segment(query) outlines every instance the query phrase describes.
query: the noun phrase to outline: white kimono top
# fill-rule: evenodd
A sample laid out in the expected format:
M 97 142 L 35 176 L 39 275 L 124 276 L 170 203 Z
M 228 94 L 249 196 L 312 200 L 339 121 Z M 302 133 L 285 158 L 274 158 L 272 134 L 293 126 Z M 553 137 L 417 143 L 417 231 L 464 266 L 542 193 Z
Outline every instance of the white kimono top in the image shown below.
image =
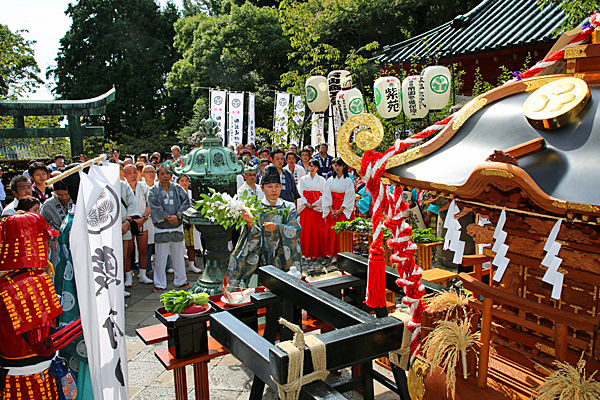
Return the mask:
M 282 168 L 284 169 L 291 173 L 294 178 L 295 183 L 298 185 L 299 181 L 303 176 L 307 175 L 307 172 L 303 167 L 296 164 L 293 171 L 290 170 L 289 165 L 286 165 L 286 166 Z
M 340 193 L 344 193 L 344 200 L 342 205 L 344 208 L 343 212 L 346 218 L 350 218 L 355 206 L 356 193 L 353 181 L 349 178 L 340 178 L 331 176 L 326 182 L 323 192 L 322 200 L 323 218 L 324 218 L 332 211 L 331 209 L 333 202 L 332 192 Z
M 298 191 L 301 196 L 298 200 L 297 204 L 298 212 L 302 212 L 308 202 L 304 196 L 304 191 L 318 191 L 323 194 L 326 183 L 325 179 L 321 176 L 317 174 L 313 177 L 309 174 L 302 177 L 299 182 L 298 187 Z M 314 203 L 315 207 L 314 210 L 319 212 L 323 211 L 322 206 L 323 195 Z
M 256 196 L 258 200 L 260 200 L 264 199 L 264 193 L 259 185 L 255 183 L 255 188 L 254 190 L 249 186 L 247 182 L 244 182 L 241 187 L 238 188 L 237 192 L 238 198 Z

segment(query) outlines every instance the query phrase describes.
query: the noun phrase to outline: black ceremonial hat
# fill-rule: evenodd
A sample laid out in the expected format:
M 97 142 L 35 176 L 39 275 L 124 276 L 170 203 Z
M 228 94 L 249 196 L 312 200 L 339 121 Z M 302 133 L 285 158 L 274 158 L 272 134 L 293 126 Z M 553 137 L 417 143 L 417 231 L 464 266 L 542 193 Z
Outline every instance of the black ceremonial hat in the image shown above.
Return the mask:
M 278 170 L 276 166 L 272 165 L 269 165 L 265 167 L 261 176 L 261 185 L 271 184 L 274 183 L 281 184 L 279 171 Z

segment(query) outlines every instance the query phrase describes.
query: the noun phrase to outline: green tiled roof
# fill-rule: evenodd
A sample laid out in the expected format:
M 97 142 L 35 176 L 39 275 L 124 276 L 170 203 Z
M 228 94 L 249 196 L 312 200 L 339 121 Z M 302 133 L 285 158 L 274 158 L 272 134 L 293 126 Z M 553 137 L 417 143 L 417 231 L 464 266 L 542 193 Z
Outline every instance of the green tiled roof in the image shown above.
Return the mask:
M 373 59 L 381 62 L 398 64 L 436 59 L 449 58 L 452 51 L 454 57 L 465 55 L 550 42 L 556 39 L 553 32 L 560 27 L 565 17 L 562 11 L 555 5 L 547 5 L 541 10 L 537 0 L 485 0 L 476 7 L 467 13 L 459 16 L 448 22 L 436 28 L 408 40 L 383 48 L 383 54 Z

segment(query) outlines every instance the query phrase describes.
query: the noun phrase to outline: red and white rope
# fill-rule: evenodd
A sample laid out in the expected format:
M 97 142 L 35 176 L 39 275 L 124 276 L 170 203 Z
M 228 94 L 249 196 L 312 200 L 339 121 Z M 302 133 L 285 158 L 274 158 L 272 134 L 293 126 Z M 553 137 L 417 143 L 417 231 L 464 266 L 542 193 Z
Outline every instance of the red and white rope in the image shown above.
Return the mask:
M 369 269 L 367 277 L 367 291 L 365 303 L 372 308 L 378 308 L 385 307 L 385 265 L 383 243 L 384 210 L 388 211 L 385 224 L 393 233 L 393 239 L 388 240 L 388 246 L 394 249 L 394 253 L 390 259 L 396 266 L 401 277 L 395 283 L 405 288 L 405 296 L 402 301 L 410 308 L 411 320 L 408 325 L 411 335 L 410 355 L 411 360 L 420 352 L 420 341 L 421 319 L 424 308 L 422 297 L 425 293 L 424 288 L 420 281 L 422 270 L 414 261 L 414 254 L 418 248 L 411 242 L 412 228 L 406 222 L 403 217 L 404 212 L 408 209 L 408 205 L 401 196 L 401 190 L 396 190 L 393 196 L 389 193 L 389 188 L 380 181 L 387 163 L 391 157 L 402 152 L 411 146 L 420 142 L 446 127 L 453 120 L 453 114 L 418 133 L 402 141 L 398 140 L 383 154 L 368 150 L 363 157 L 361 169 L 369 192 L 373 194 L 372 209 L 373 241 L 369 250 Z
M 362 158 L 361 170 L 368 190 L 373 196 L 372 209 L 373 241 L 369 250 L 369 272 L 367 278 L 367 291 L 365 303 L 372 308 L 385 307 L 385 267 L 383 243 L 383 213 L 387 205 L 386 187 L 381 181 L 388 160 L 393 156 L 402 152 L 411 146 L 421 142 L 446 127 L 454 119 L 454 113 L 420 132 L 402 141 L 398 140 L 383 154 L 372 151 L 367 151 Z
M 412 233 L 412 228 L 405 220 L 403 216 L 408 206 L 402 196 L 401 189 L 396 189 L 393 195 L 387 190 L 386 194 L 388 201 L 388 210 L 385 226 L 392 230 L 394 237 L 386 242 L 394 251 L 391 260 L 398 270 L 400 277 L 396 282 L 399 286 L 404 287 L 405 295 L 402 301 L 410 310 L 411 319 L 407 327 L 411 333 L 410 352 L 410 362 L 420 351 L 420 343 L 421 321 L 424 308 L 422 298 L 425 293 L 425 289 L 421 282 L 422 270 L 414 261 L 414 254 L 417 250 L 417 246 L 411 241 Z
M 381 181 L 387 163 L 391 157 L 402 152 L 412 145 L 416 144 L 444 128 L 451 122 L 455 113 L 403 141 L 398 140 L 384 154 L 368 151 L 363 155 L 361 168 L 368 190 L 373 196 L 372 209 L 373 221 L 373 241 L 369 251 L 369 269 L 367 281 L 367 297 L 365 302 L 369 307 L 376 308 L 385 307 L 385 263 L 383 259 L 383 224 L 393 231 L 393 239 L 388 240 L 388 245 L 395 250 L 390 260 L 396 264 L 400 277 L 395 283 L 405 288 L 404 304 L 410 307 L 411 320 L 408 327 L 411 332 L 410 361 L 420 352 L 421 317 L 425 307 L 421 297 L 426 293 L 420 281 L 422 270 L 414 261 L 414 254 L 417 248 L 411 240 L 412 228 L 407 224 L 402 215 L 407 210 L 408 206 L 401 196 L 401 190 L 396 190 L 392 197 L 388 189 Z M 593 29 L 600 26 L 600 14 L 593 14 L 590 19 L 592 27 L 587 27 L 575 38 L 565 46 L 520 75 L 520 79 L 532 77 L 563 58 L 565 48 L 584 44 L 589 41 Z M 383 211 L 387 207 L 387 219 L 383 223 Z
M 520 77 L 507 81 L 507 83 L 522 79 L 533 77 L 560 60 L 564 59 L 565 48 L 589 43 L 591 35 L 594 29 L 600 27 L 600 14 L 593 14 L 590 18 L 591 25 L 582 30 L 577 36 L 566 45 L 559 50 L 553 53 L 549 56 L 535 64 L 532 68 L 520 74 Z

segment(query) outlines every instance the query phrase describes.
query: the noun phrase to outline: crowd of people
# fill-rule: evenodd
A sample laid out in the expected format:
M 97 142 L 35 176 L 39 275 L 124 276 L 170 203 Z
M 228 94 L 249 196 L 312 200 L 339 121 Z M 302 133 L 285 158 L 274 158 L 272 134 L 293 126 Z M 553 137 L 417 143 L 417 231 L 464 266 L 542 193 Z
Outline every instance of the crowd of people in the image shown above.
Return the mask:
M 239 158 L 246 164 L 244 174 L 237 177 L 237 191 L 240 198 L 255 196 L 266 206 L 276 206 L 278 199 L 292 204 L 298 215 L 301 257 L 306 260 L 329 257 L 334 264 L 339 248 L 339 236 L 333 228 L 337 222 L 352 220 L 357 215 L 369 215 L 371 197 L 358 172 L 348 167 L 344 161 L 328 154 L 328 146 L 321 143 L 316 154 L 310 145 L 299 150 L 293 143 L 287 150 L 266 146 L 259 149 L 253 144 L 238 145 L 234 150 Z M 159 152 L 122 157 L 118 149 L 113 149 L 108 161 L 121 165 L 121 210 L 125 280 L 125 287 L 131 287 L 135 268 L 140 283 L 153 285 L 157 293 L 167 288 L 166 273 L 174 273 L 174 286 L 181 288 L 190 288 L 186 273 L 201 273 L 195 264 L 197 251 L 203 255 L 203 239 L 197 230 L 183 222 L 182 214 L 191 204 L 190 180 L 185 176 L 174 176 L 163 167 L 166 160 L 177 161 L 182 157 L 179 146 L 173 146 L 165 160 Z M 10 190 L 14 196 L 13 202 L 5 204 L 6 194 L 0 191 L 3 217 L 20 211 L 40 213 L 57 232 L 73 205 L 67 186 L 61 180 L 48 187 L 43 184 L 46 180 L 63 172 L 66 166 L 64 155 L 59 153 L 49 165 L 33 159 L 24 173 L 13 177 L 10 183 Z M 269 200 L 266 191 L 269 184 L 265 181 L 267 169 L 272 176 L 277 175 L 278 191 L 271 190 L 271 197 L 277 193 L 277 198 Z M 51 248 L 50 260 L 54 265 L 59 257 L 56 241 Z M 234 250 L 241 232 L 233 231 L 231 249 Z M 434 206 L 430 206 L 426 221 L 436 214 Z M 72 162 L 83 162 L 83 157 L 78 157 Z M 155 253 L 154 268 L 151 260 Z M 153 277 L 148 275 L 153 270 Z
M 303 258 L 309 260 L 313 258 L 330 257 L 335 262 L 339 247 L 339 240 L 333 227 L 337 222 L 353 219 L 356 200 L 357 174 L 349 168 L 341 158 L 335 158 L 328 154 L 328 146 L 324 144 L 320 145 L 315 155 L 311 146 L 307 146 L 298 152 L 297 146 L 292 144 L 286 153 L 283 149 L 266 147 L 257 150 L 254 145 L 250 144 L 245 146 L 239 145 L 236 150 L 239 157 L 246 158 L 247 164 L 243 178 L 238 179 L 238 196 L 255 196 L 259 199 L 265 199 L 265 191 L 264 172 L 266 167 L 270 165 L 274 166 L 279 176 L 280 193 L 279 198 L 293 204 L 299 214 L 300 230 L 300 245 Z M 266 206 L 267 201 L 263 200 Z

